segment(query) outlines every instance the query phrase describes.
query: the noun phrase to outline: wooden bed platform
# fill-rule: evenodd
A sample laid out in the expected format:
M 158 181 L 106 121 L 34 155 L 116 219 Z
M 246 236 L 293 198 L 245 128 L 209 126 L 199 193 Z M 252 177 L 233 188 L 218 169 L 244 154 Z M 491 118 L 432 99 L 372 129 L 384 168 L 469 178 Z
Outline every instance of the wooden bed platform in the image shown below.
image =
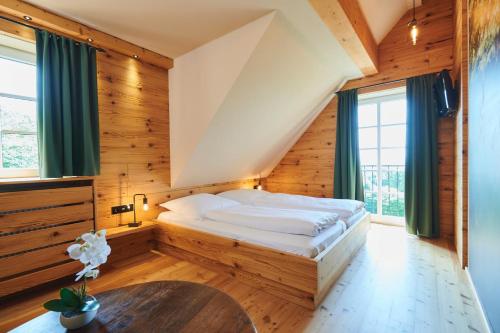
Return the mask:
M 186 228 L 177 225 L 162 223 L 158 223 L 154 231 L 158 251 L 205 266 L 213 270 L 225 272 L 246 283 L 294 303 L 314 310 L 321 302 L 337 279 L 343 272 L 353 257 L 366 241 L 366 237 L 370 224 L 370 215 L 366 214 L 363 218 L 349 229 L 327 248 L 314 258 L 309 258 L 249 243 Z

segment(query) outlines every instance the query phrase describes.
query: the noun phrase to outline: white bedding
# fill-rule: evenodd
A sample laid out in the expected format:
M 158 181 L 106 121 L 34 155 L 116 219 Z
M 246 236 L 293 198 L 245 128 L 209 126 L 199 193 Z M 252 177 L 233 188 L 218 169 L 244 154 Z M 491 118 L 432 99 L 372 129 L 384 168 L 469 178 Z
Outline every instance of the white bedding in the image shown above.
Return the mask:
M 311 258 L 315 257 L 330 245 L 345 232 L 347 222 L 352 226 L 362 220 L 368 214 L 363 211 L 351 217 L 345 224 L 343 221 L 339 221 L 315 237 L 300 235 L 293 235 L 276 232 L 260 230 L 238 226 L 228 223 L 212 221 L 213 220 L 186 218 L 179 214 L 172 212 L 164 212 L 159 215 L 157 220 L 162 223 L 167 223 L 181 226 L 195 230 L 250 243 L 268 247 L 276 250 L 299 255 Z
M 329 212 L 338 214 L 341 219 L 348 219 L 352 216 L 364 210 L 364 203 L 360 201 L 344 199 L 319 198 L 301 195 L 296 195 L 280 193 L 272 193 L 263 191 L 251 190 L 234 190 L 220 193 L 219 196 L 229 199 L 237 201 L 243 204 L 264 207 L 269 207 L 289 209 L 298 209 L 316 211 Z
M 260 230 L 232 224 L 205 219 L 198 219 L 188 218 L 173 212 L 162 212 L 157 219 L 159 222 L 182 226 L 195 230 L 210 233 L 215 235 L 246 242 L 271 248 L 285 252 L 313 258 L 336 240 L 346 229 L 346 225 L 343 221 L 339 221 L 315 237 L 301 235 L 285 234 L 276 232 Z M 365 215 L 358 217 L 357 221 L 360 221 Z
M 204 215 L 207 219 L 260 230 L 277 232 L 286 234 L 290 234 L 312 236 L 316 236 L 329 227 L 336 223 L 339 219 L 337 214 L 333 213 L 292 209 L 285 209 L 266 207 L 243 205 L 239 205 L 207 211 Z
M 363 208 L 358 212 L 352 215 L 351 217 L 342 219 L 342 221 L 346 224 L 347 228 L 349 228 L 364 217 L 364 216 L 368 214 L 368 212 Z

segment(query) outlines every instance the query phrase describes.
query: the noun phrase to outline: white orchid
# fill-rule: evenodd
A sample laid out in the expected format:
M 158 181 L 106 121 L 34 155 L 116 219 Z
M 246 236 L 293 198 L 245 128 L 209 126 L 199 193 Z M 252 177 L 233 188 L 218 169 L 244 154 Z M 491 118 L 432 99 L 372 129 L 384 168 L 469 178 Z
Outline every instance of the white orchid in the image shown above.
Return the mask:
M 111 249 L 107 243 L 105 236 L 107 231 L 103 229 L 97 232 L 84 233 L 79 239 L 83 241 L 83 243 L 78 243 L 70 245 L 67 249 L 69 255 L 73 260 L 78 260 L 84 264 L 84 269 L 76 274 L 76 281 L 80 280 L 83 276 L 88 277 L 96 278 L 99 273 L 98 267 L 102 264 L 106 263 L 108 257 L 111 252 Z

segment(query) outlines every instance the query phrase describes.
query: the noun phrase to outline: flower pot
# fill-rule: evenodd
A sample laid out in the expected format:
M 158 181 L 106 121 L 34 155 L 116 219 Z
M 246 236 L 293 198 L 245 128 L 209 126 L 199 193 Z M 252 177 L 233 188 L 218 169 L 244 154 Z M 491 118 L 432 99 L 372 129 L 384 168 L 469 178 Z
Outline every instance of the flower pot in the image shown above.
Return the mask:
M 79 311 L 77 312 L 61 313 L 60 318 L 60 322 L 62 326 L 68 329 L 77 329 L 84 326 L 88 324 L 96 317 L 98 309 L 100 305 L 96 299 L 92 296 L 87 296 L 86 305 L 84 308 L 90 310 Z

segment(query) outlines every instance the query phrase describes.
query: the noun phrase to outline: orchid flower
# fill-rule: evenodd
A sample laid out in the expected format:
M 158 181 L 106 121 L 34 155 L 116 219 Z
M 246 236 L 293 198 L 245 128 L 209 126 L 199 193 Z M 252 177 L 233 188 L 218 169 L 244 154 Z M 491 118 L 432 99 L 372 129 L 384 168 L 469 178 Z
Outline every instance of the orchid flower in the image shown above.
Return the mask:
M 99 273 L 98 267 L 102 264 L 106 263 L 108 257 L 111 252 L 111 249 L 107 243 L 105 236 L 106 234 L 106 230 L 101 230 L 97 232 L 84 233 L 79 239 L 84 243 L 77 243 L 70 245 L 67 249 L 68 254 L 72 259 L 81 261 L 85 268 L 76 274 L 76 281 L 80 280 L 83 277 L 91 277 L 95 279 Z

